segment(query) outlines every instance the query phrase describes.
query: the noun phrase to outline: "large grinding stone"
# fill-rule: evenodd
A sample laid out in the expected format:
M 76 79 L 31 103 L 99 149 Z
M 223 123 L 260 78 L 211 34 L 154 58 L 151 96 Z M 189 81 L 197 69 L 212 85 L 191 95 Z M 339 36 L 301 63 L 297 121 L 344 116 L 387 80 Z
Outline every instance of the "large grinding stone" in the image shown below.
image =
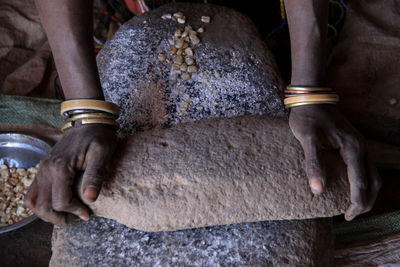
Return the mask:
M 171 232 L 146 233 L 125 227 L 112 220 L 92 217 L 89 222 L 79 222 L 64 228 L 55 229 L 53 233 L 53 254 L 51 259 L 50 266 L 330 266 L 333 259 L 333 241 L 330 219 L 317 219 L 313 220 L 264 222 L 211 227 Z
M 97 201 L 90 205 L 96 215 L 114 219 L 132 228 L 147 231 L 157 231 L 172 230 L 255 221 L 328 217 L 341 214 L 349 204 L 349 188 L 344 164 L 340 165 L 340 159 L 334 154 L 327 154 L 327 165 L 328 180 L 326 193 L 315 197 L 310 190 L 304 168 L 303 153 L 300 146 L 292 134 L 285 120 L 263 116 L 244 116 L 242 117 L 207 120 L 176 125 L 166 129 L 160 127 L 149 131 L 137 133 L 121 142 L 113 161 L 110 179 L 105 184 Z
M 178 3 L 174 5 L 166 5 L 143 15 L 135 17 L 121 27 L 113 37 L 104 47 L 97 58 L 101 82 L 106 99 L 116 103 L 122 108 L 119 120 L 121 127 L 121 133 L 124 137 L 136 130 L 145 130 L 159 124 L 166 125 L 207 118 L 224 117 L 252 114 L 263 114 L 276 117 L 285 115 L 281 97 L 283 85 L 273 57 L 260 37 L 252 22 L 245 16 L 228 8 L 213 5 Z M 201 26 L 205 29 L 205 33 L 199 33 L 201 43 L 192 46 L 195 60 L 199 70 L 190 80 L 183 80 L 180 71 L 171 70 L 171 64 L 158 61 L 157 54 L 162 53 L 174 60 L 169 52 L 175 31 L 189 24 L 196 30 Z M 171 20 L 162 20 L 161 16 L 166 13 L 173 13 L 179 11 L 184 12 L 188 23 L 183 25 Z M 200 22 L 201 15 L 211 16 L 211 23 L 207 24 Z

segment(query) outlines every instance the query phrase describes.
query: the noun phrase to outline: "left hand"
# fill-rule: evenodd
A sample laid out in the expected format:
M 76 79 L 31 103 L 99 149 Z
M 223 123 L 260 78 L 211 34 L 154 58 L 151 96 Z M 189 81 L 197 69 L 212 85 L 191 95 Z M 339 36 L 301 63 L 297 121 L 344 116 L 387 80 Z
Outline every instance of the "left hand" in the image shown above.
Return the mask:
M 375 201 L 381 185 L 381 180 L 373 163 L 369 160 L 364 139 L 360 133 L 344 118 L 334 105 L 311 105 L 295 107 L 291 109 L 289 120 L 289 124 L 295 137 L 299 140 L 304 150 L 306 163 L 306 171 L 311 189 L 314 194 L 319 194 L 323 193 L 326 182 L 326 176 L 323 159 L 321 157 L 321 149 L 338 149 L 347 167 L 347 172 L 350 185 L 351 204 L 345 213 L 346 220 L 351 220 L 360 214 L 368 211 L 372 208 Z

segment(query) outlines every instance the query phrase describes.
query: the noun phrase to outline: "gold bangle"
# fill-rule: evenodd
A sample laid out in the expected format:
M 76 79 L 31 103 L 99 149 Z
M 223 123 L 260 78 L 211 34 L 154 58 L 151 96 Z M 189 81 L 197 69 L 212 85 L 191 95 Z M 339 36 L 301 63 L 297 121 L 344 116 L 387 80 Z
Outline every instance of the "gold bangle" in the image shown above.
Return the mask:
M 68 119 L 68 121 L 75 121 L 81 119 L 110 119 L 115 120 L 116 118 L 116 116 L 112 114 L 108 113 L 87 113 L 85 114 L 81 114 L 75 115 Z
M 110 113 L 118 117 L 119 113 L 119 106 L 113 103 L 101 100 L 85 99 L 77 99 L 75 100 L 68 100 L 61 103 L 61 115 L 64 116 L 64 113 L 74 110 L 92 110 L 101 111 L 105 112 Z
M 71 123 L 70 121 L 66 123 L 61 127 L 61 132 L 64 132 L 69 129 L 73 127 L 72 121 Z
M 331 102 L 338 102 L 340 97 L 336 94 L 312 94 L 310 95 L 302 95 L 286 98 L 284 100 L 284 104 L 287 105 L 293 104 L 301 102 L 312 102 L 316 103 Z
M 113 119 L 109 119 L 94 118 L 90 119 L 81 119 L 80 124 L 78 125 L 95 124 L 101 124 L 110 125 L 118 128 L 119 126 L 119 124 Z M 65 123 L 61 129 L 62 132 L 64 132 L 69 129 L 75 126 L 77 121 L 67 121 L 69 122 Z
M 104 124 L 113 126 L 118 127 L 119 127 L 119 125 L 115 120 L 105 119 L 82 119 L 81 122 L 82 125 L 91 124 Z
M 333 89 L 326 87 L 322 87 L 304 86 L 292 86 L 290 85 L 286 87 L 287 90 L 302 91 L 310 92 L 325 91 L 330 91 Z
M 291 108 L 295 107 L 308 105 L 323 104 L 337 104 L 337 102 L 301 102 L 297 103 L 288 105 L 285 105 L 286 108 Z

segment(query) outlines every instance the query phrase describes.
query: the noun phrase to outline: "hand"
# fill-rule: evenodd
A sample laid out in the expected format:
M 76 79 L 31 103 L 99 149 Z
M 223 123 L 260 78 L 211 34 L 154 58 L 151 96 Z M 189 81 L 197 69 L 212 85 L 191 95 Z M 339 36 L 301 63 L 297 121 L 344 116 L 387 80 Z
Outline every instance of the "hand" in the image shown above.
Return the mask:
M 289 119 L 289 124 L 295 136 L 300 142 L 304 150 L 306 163 L 306 171 L 311 189 L 314 194 L 321 194 L 324 190 L 326 182 L 326 176 L 323 159 L 321 157 L 321 151 L 324 149 L 338 149 L 342 158 L 347 166 L 347 173 L 350 184 L 351 204 L 345 213 L 346 220 L 351 220 L 360 214 L 368 211 L 372 208 L 381 185 L 381 180 L 374 165 L 368 158 L 364 140 L 360 133 L 344 118 L 334 105 L 309 105 L 292 108 Z
M 83 172 L 83 176 L 81 185 L 79 189 L 83 201 L 87 203 L 95 202 L 99 194 L 105 174 L 104 170 L 111 157 L 116 145 L 116 136 L 114 130 L 105 125 L 85 125 L 67 130 L 60 141 L 55 145 L 50 153 L 41 163 L 36 178 L 25 197 L 25 205 L 31 209 L 37 216 L 46 221 L 59 226 L 64 226 L 73 221 L 80 218 L 88 221 L 90 214 L 90 209 L 73 193 L 73 189 L 79 177 L 79 174 Z

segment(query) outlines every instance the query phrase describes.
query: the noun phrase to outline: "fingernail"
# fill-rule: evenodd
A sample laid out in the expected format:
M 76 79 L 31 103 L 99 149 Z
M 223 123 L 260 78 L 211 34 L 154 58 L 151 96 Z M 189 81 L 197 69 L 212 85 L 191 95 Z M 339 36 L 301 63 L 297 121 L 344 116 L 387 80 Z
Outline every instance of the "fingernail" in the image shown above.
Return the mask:
M 323 185 L 320 179 L 313 178 L 309 180 L 310 187 L 312 191 L 315 195 L 319 195 L 319 194 L 323 193 Z
M 81 214 L 80 219 L 87 221 L 91 218 L 88 216 L 82 215 Z
M 84 194 L 83 196 L 85 200 L 92 202 L 96 200 L 98 196 L 98 192 L 97 188 L 90 186 L 85 189 Z

